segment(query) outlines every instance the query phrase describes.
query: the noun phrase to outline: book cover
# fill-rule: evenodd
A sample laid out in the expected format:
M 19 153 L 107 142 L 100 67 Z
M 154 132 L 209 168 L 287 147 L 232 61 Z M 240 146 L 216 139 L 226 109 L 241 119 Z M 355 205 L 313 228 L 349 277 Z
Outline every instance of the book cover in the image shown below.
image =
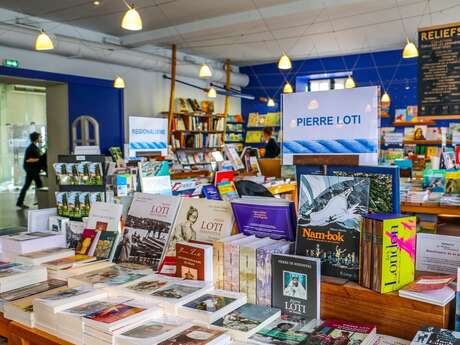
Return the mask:
M 109 231 L 101 232 L 94 251 L 93 255 L 99 259 L 110 259 L 112 255 L 111 255 L 115 248 L 118 235 L 116 232 Z
M 359 263 L 360 235 L 362 216 L 368 213 L 369 189 L 369 179 L 357 177 L 301 175 L 300 185 L 298 232 L 296 242 L 296 255 L 307 256 L 321 259 L 322 265 L 321 270 L 322 274 L 356 281 L 359 279 Z
M 195 293 L 201 289 L 201 287 L 190 286 L 178 284 L 173 284 L 166 287 L 160 289 L 150 294 L 153 296 L 170 299 L 181 299 L 185 297 Z
M 218 330 L 205 328 L 205 327 L 194 325 L 168 339 L 161 342 L 157 345 L 205 345 L 222 336 L 225 332 Z
M 113 231 L 118 232 L 120 227 L 120 221 L 122 214 L 123 206 L 119 204 L 111 204 L 103 202 L 94 202 L 91 207 L 88 219 L 87 228 L 90 229 L 104 231 Z
M 338 344 L 339 343 L 345 345 L 358 345 L 365 342 L 369 337 L 375 335 L 376 331 L 375 325 L 332 320 L 327 320 L 314 330 L 309 339 L 309 342 L 317 344 L 328 344 L 329 342 Z
M 90 302 L 82 304 L 81 305 L 64 310 L 63 313 L 70 314 L 78 316 L 93 315 L 102 310 L 106 310 L 110 308 L 115 306 L 114 304 L 107 301 L 93 301 L 95 302 Z
M 205 246 L 181 242 L 176 244 L 176 277 L 192 280 L 209 281 L 212 276 L 211 272 L 209 272 L 212 258 L 212 247 L 207 245 L 211 251 L 206 250 Z
M 272 306 L 281 309 L 283 314 L 305 321 L 313 319 L 320 319 L 320 286 L 321 264 L 319 259 L 292 255 L 280 254 L 272 254 Z
M 230 291 L 239 292 L 240 290 L 240 250 L 240 246 L 246 244 L 253 242 L 256 239 L 255 236 L 249 236 L 229 243 L 224 245 L 224 289 Z
M 43 265 L 50 269 L 57 270 L 65 269 L 73 267 L 79 264 L 84 264 L 92 262 L 96 260 L 96 258 L 94 257 L 89 256 L 85 255 L 75 255 L 73 256 L 72 256 L 55 260 L 44 263 Z
M 262 329 L 250 338 L 249 340 L 258 344 L 289 345 L 303 345 L 309 336 L 313 331 L 317 323 L 313 321 L 308 323 L 300 322 L 289 318 L 283 315 L 283 318 L 278 319 Z
M 64 281 L 54 279 L 50 279 L 43 282 L 25 286 L 20 288 L 8 291 L 0 294 L 0 302 L 5 303 L 24 298 L 30 296 L 34 295 L 50 290 L 66 286 L 68 284 Z
M 94 272 L 90 272 L 79 276 L 72 277 L 72 279 L 78 280 L 80 282 L 85 282 L 93 285 L 96 284 L 103 284 L 109 286 L 114 286 L 126 284 L 128 283 L 147 276 L 147 274 L 140 271 L 131 270 L 131 269 L 120 266 L 115 265 L 105 269 L 99 270 Z
M 274 244 L 257 249 L 256 256 L 256 281 L 256 302 L 260 305 L 271 306 L 272 300 L 271 296 L 272 288 L 272 268 L 271 264 L 272 260 L 272 254 L 290 254 L 293 247 L 293 242 L 280 241 Z
M 184 198 L 177 214 L 173 231 L 171 235 L 166 256 L 176 257 L 175 247 L 177 242 L 185 242 L 193 240 L 212 243 L 213 241 L 218 240 L 231 235 L 234 220 L 232 211 L 229 203 L 222 201 L 202 199 Z
M 255 235 L 259 237 L 270 237 L 274 239 L 286 239 L 292 242 L 295 238 L 295 231 L 296 227 L 295 210 L 293 213 L 293 202 L 288 202 L 276 204 L 270 203 L 270 198 L 261 198 L 259 201 L 256 199 L 247 200 L 246 197 L 241 199 L 233 200 L 231 204 L 235 217 L 236 223 L 240 232 L 249 235 Z
M 70 288 L 62 290 L 59 291 L 53 294 L 49 295 L 39 298 L 40 300 L 51 301 L 58 301 L 60 300 L 78 296 L 86 294 L 91 290 L 87 287 L 83 286 L 82 287 L 74 288 Z
M 460 268 L 458 268 L 457 271 L 457 280 L 456 299 L 456 303 L 455 322 L 455 329 L 456 331 L 460 331 L 460 284 L 457 282 L 460 282 L 459 277 L 460 279 Z
M 225 328 L 231 330 L 243 332 L 248 332 L 262 324 L 266 320 L 280 314 L 280 309 L 274 308 L 247 303 L 214 322 L 211 325 Z
M 87 319 L 107 324 L 110 324 L 127 318 L 133 315 L 137 314 L 146 310 L 146 309 L 140 307 L 132 306 L 122 303 L 112 306 L 105 309 L 99 310 L 91 314 L 83 316 Z
M 210 313 L 214 313 L 229 305 L 237 300 L 236 298 L 215 294 L 205 294 L 185 304 L 184 307 L 201 311 L 209 312 Z
M 164 287 L 168 285 L 169 282 L 165 280 L 159 279 L 151 279 L 147 280 L 142 280 L 126 287 L 126 289 L 130 290 L 137 293 L 144 294 L 151 294 L 157 290 Z
M 217 183 L 217 189 L 222 200 L 227 201 L 231 201 L 239 198 L 239 195 L 234 184 L 230 181 L 226 181 L 228 182 L 221 182 Z
M 81 255 L 88 255 L 89 252 L 93 243 L 93 242 L 98 234 L 97 230 L 85 229 L 82 234 L 81 239 L 76 248 L 76 254 Z
M 203 195 L 206 199 L 213 200 L 221 200 L 221 198 L 217 189 L 214 185 L 206 185 L 202 187 L 202 191 Z
M 134 344 L 135 340 L 154 338 L 163 335 L 177 328 L 178 324 L 172 321 L 168 322 L 165 320 L 161 319 L 159 320 L 155 320 L 149 321 L 135 328 L 121 334 L 120 336 L 123 337 L 132 338 Z
M 447 329 L 438 328 L 434 327 L 424 327 L 417 332 L 411 343 L 413 345 L 460 345 L 460 332 L 454 331 Z
M 166 250 L 167 244 L 171 234 L 173 223 L 182 199 L 178 197 L 140 193 L 135 193 L 126 221 L 125 229 L 118 245 L 115 256 L 118 263 L 131 263 L 148 265 L 157 270 Z

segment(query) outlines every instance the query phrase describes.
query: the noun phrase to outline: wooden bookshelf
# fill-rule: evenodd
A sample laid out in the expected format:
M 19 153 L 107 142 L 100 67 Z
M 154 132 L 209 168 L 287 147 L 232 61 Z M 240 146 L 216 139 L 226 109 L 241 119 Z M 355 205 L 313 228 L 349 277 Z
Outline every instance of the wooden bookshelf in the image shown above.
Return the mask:
M 442 140 L 415 140 L 404 139 L 403 142 L 403 144 L 409 144 L 426 145 L 440 145 L 442 144 Z M 451 140 L 447 140 L 446 143 L 447 145 L 451 145 L 452 143 L 452 141 Z
M 400 297 L 397 293 L 393 293 L 381 294 L 368 289 L 362 288 L 358 284 L 349 282 L 343 285 L 321 282 L 321 319 L 327 319 L 350 320 L 357 322 L 376 324 L 378 333 L 397 337 L 409 340 L 412 340 L 416 333 L 420 328 L 428 325 L 443 328 L 448 328 L 451 312 L 451 305 L 455 300 L 449 305 L 442 307 Z
M 393 125 L 395 127 L 409 127 L 419 125 L 436 125 L 436 121 L 432 120 L 429 120 L 419 119 L 416 121 L 409 121 L 393 122 L 392 126 Z
M 401 212 L 406 213 L 421 213 L 439 215 L 460 216 L 460 207 L 448 206 L 432 205 L 420 203 L 411 203 L 401 202 Z

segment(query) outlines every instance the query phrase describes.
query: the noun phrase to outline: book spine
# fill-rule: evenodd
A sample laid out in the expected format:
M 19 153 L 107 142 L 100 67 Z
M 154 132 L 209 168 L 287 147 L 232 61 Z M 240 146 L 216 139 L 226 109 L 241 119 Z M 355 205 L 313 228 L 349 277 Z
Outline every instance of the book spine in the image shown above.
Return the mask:
M 239 291 L 248 295 L 248 282 L 247 278 L 248 270 L 248 262 L 250 249 L 246 247 L 240 247 L 239 264 Z M 249 295 L 248 297 L 248 303 L 252 303 L 253 302 L 249 302 Z
M 265 283 L 266 277 L 266 269 L 265 265 L 266 251 L 262 249 L 258 249 L 256 253 L 256 304 L 262 305 L 266 305 L 266 287 Z
M 224 244 L 224 280 L 223 284 L 224 286 L 224 290 L 231 291 L 232 271 L 232 257 L 233 245 L 231 244 Z
M 256 287 L 257 283 L 256 270 L 256 250 L 252 248 L 248 251 L 247 260 L 246 276 L 247 294 L 247 303 L 251 303 L 256 304 Z
M 240 259 L 240 246 L 236 244 L 232 246 L 230 259 L 231 258 L 230 264 L 231 276 L 230 285 L 230 289 L 228 290 L 235 292 L 239 292 L 239 288 L 240 282 L 239 283 L 240 275 L 239 277 L 240 263 L 239 265 Z
M 373 255 L 372 257 L 373 265 L 372 290 L 379 292 L 381 292 L 382 278 L 382 260 L 383 228 L 383 222 L 374 220 L 374 224 L 373 229 L 374 229 L 373 236 Z
M 362 250 L 361 265 L 362 269 L 361 274 L 361 286 L 368 288 L 371 288 L 372 260 L 372 247 L 373 227 L 374 221 L 364 217 L 363 228 L 361 233 L 362 237 Z
M 213 268 L 214 282 L 214 286 L 218 289 L 223 289 L 224 287 L 224 283 L 223 285 L 224 279 L 224 243 L 217 241 L 213 243 Z

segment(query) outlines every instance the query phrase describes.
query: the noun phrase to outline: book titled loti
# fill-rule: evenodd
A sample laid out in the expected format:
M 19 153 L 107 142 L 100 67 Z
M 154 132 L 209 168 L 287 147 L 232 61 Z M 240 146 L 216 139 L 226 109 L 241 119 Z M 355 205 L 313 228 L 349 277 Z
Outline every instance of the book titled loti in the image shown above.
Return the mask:
M 176 277 L 192 280 L 208 281 L 213 282 L 213 246 L 199 243 L 183 242 L 178 242 L 176 245 Z

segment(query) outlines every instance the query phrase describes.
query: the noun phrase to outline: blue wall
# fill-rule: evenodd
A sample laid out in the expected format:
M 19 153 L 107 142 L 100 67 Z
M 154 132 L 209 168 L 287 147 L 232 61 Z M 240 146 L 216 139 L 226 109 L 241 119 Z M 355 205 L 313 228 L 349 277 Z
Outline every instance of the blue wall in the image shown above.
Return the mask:
M 0 66 L 0 75 L 59 82 L 68 84 L 69 122 L 69 127 L 74 119 L 81 115 L 89 115 L 95 118 L 99 122 L 100 132 L 100 143 L 102 153 L 107 153 L 107 149 L 111 146 L 118 146 L 123 148 L 124 136 L 123 90 L 113 88 L 113 81 L 100 79 L 53 73 L 22 69 L 16 69 Z M 71 130 L 69 129 L 69 138 L 71 138 Z
M 394 114 L 394 108 L 403 108 L 409 105 L 417 105 L 417 59 L 402 59 L 402 50 L 395 50 L 384 52 L 350 55 L 342 57 L 333 57 L 307 60 L 293 61 L 293 68 L 288 71 L 280 71 L 275 63 L 244 67 L 239 70 L 249 75 L 250 83 L 242 92 L 256 96 L 256 101 L 242 99 L 242 113 L 246 118 L 249 112 L 257 112 L 264 113 L 272 111 L 279 111 L 280 99 L 280 94 L 287 79 L 295 88 L 296 77 L 314 74 L 352 71 L 357 86 L 382 85 L 380 77 L 391 98 L 390 114 Z M 268 96 L 274 98 L 277 108 L 270 108 L 257 99 Z M 392 119 L 382 119 L 382 126 L 391 126 Z M 303 90 L 295 90 L 299 93 Z

